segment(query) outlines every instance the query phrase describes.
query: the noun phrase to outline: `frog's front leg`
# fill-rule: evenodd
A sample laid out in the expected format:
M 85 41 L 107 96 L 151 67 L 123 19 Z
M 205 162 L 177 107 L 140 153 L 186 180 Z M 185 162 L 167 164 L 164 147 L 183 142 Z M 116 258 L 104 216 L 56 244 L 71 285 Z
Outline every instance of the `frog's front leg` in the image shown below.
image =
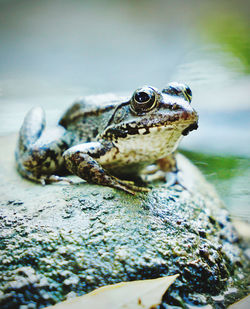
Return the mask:
M 60 177 L 56 175 L 62 168 L 64 164 L 62 154 L 69 146 L 64 137 L 65 133 L 65 129 L 63 127 L 59 126 L 53 129 L 45 131 L 45 114 L 42 108 L 37 107 L 30 110 L 26 116 L 20 131 L 15 155 L 16 161 L 17 169 L 22 176 L 31 180 L 44 184 L 48 182 L 55 182 L 65 180 L 71 182 L 64 177 Z
M 98 161 L 102 160 L 103 161 L 108 160 L 112 160 L 112 157 L 116 155 L 117 150 L 112 143 L 107 143 L 103 144 L 100 142 L 88 142 L 90 143 L 85 143 L 74 146 L 65 151 L 63 155 L 67 169 L 72 173 L 76 175 L 90 183 L 94 183 L 119 189 L 131 194 L 135 194 L 134 190 L 135 191 L 142 191 L 146 192 L 149 190 L 147 188 L 139 187 L 135 186 L 133 182 L 131 181 L 122 180 L 108 173 L 101 165 Z

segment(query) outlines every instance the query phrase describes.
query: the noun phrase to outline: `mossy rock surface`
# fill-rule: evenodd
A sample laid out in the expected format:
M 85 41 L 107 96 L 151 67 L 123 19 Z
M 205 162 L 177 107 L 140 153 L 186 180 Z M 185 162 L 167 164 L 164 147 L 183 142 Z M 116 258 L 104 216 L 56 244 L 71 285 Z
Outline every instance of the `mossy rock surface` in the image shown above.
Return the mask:
M 180 277 L 176 281 L 165 298 L 166 303 L 180 307 L 210 304 L 211 308 L 217 306 L 224 306 L 247 294 L 246 288 L 247 260 L 243 247 L 225 209 L 213 189 L 194 166 L 186 159 L 179 155 L 178 160 L 179 166 L 183 172 L 183 182 L 186 188 L 176 185 L 169 188 L 163 183 L 155 184 L 149 193 L 140 193 L 134 196 L 106 187 L 88 184 L 73 176 L 76 185 L 58 184 L 41 186 L 22 179 L 15 171 L 13 158 L 15 141 L 15 136 L 0 139 L 2 152 L 0 157 L 1 195 L 0 217 L 1 221 L 0 290 L 0 308 L 41 308 L 77 295 L 81 295 L 98 287 L 123 281 L 152 278 L 179 273 Z M 3 147 L 8 141 L 9 147 Z

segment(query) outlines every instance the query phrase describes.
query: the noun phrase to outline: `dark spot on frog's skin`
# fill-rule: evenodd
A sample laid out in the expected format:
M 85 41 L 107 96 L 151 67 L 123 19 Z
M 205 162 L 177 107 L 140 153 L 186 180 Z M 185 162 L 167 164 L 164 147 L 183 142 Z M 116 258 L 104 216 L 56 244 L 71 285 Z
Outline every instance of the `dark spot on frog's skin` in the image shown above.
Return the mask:
M 89 160 L 88 162 L 87 160 L 87 165 L 90 166 L 91 166 L 95 165 L 95 161 L 91 160 Z
M 215 225 L 216 221 L 212 216 L 210 216 L 208 217 L 210 222 L 214 225 Z
M 58 155 L 55 151 L 51 150 L 48 150 L 47 153 L 47 157 L 50 158 L 50 159 L 55 161 L 55 163 L 58 157 Z
M 93 137 L 96 137 L 98 134 L 98 129 L 96 128 L 91 132 L 93 133 Z
M 91 170 L 91 165 L 90 167 L 88 166 L 84 166 L 81 170 L 81 172 L 84 176 L 85 174 L 86 179 L 89 181 L 91 181 L 91 177 L 87 177 L 89 178 L 86 177 L 89 175 L 89 170 Z
M 50 162 L 46 162 L 45 165 L 46 168 L 49 168 L 50 166 Z
M 188 133 L 190 132 L 197 129 L 198 127 L 198 126 L 197 122 L 196 122 L 192 124 L 187 127 L 187 128 L 182 131 L 182 135 L 186 136 L 186 135 L 190 134 Z
M 171 110 L 176 110 L 174 111 L 180 110 L 184 110 L 184 108 L 176 102 L 166 103 L 160 102 L 159 105 L 159 107 L 164 109 Z
M 139 134 L 138 129 L 136 128 L 131 127 L 129 124 L 126 124 L 126 129 L 129 135 L 134 135 Z
M 92 153 L 91 156 L 92 157 L 96 159 L 97 158 L 99 158 L 105 154 L 108 150 L 103 147 L 102 149 L 95 153 Z
M 49 168 L 50 166 L 51 161 L 55 161 L 54 162 L 57 166 L 58 161 L 58 157 L 60 157 L 63 151 L 67 149 L 69 147 L 67 143 L 63 141 L 62 142 L 59 146 L 60 151 L 59 152 L 52 149 L 44 149 L 44 150 L 46 153 L 46 158 L 50 158 L 50 162 L 46 162 L 45 165 L 45 167 Z M 42 164 L 43 158 L 41 158 L 40 163 L 38 160 L 38 164 Z
M 150 131 L 148 127 L 145 127 L 145 131 L 146 130 L 143 134 L 144 135 L 146 135 L 150 133 Z
M 108 130 L 108 134 L 110 137 L 113 136 L 116 138 L 121 137 L 121 138 L 125 138 L 126 137 L 128 132 L 120 129 L 118 128 L 111 128 Z
M 203 230 L 199 230 L 198 232 L 199 234 L 202 238 L 206 238 L 206 232 Z

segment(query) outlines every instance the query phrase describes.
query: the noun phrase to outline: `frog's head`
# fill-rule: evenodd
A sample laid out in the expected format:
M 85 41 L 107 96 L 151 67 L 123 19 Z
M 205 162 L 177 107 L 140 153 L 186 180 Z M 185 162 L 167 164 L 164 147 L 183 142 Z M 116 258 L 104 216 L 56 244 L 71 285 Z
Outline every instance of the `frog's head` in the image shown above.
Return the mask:
M 190 89 L 187 85 L 178 83 L 169 83 L 162 91 L 150 86 L 144 86 L 134 91 L 133 95 L 129 101 L 119 104 L 111 117 L 107 126 L 100 138 L 112 141 L 116 145 L 117 145 L 129 140 L 136 142 L 140 140 L 144 143 L 150 143 L 153 147 L 157 147 L 156 139 L 166 146 L 172 145 L 170 153 L 176 148 L 181 136 L 186 135 L 191 131 L 197 129 L 198 115 L 191 105 L 192 93 Z

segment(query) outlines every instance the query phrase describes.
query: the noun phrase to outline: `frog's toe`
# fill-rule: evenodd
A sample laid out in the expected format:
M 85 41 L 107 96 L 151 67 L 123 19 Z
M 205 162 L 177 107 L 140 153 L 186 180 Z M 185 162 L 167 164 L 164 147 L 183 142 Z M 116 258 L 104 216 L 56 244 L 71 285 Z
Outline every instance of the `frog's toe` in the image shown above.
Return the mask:
M 181 187 L 185 190 L 187 190 L 187 188 L 184 184 L 184 180 L 182 178 L 181 173 L 180 171 L 176 171 L 174 172 L 170 172 L 166 173 L 165 179 L 166 181 L 166 186 L 169 187 L 176 185 L 182 186 Z
M 58 182 L 59 182 L 63 181 L 69 183 L 69 184 L 73 184 L 73 181 L 67 178 L 68 177 L 63 177 L 55 175 L 41 175 L 43 176 L 39 176 L 41 177 L 36 180 L 39 182 L 44 186 L 47 184 Z
M 42 186 L 45 186 L 46 184 L 46 180 L 44 178 L 40 178 L 39 180 Z
M 150 190 L 150 188 L 145 187 L 133 186 L 133 190 L 137 191 L 138 192 L 149 192 Z
M 46 182 L 51 183 L 55 182 L 59 182 L 63 181 L 69 183 L 69 184 L 73 184 L 74 182 L 68 178 L 67 177 L 63 177 L 55 175 L 53 175 L 49 176 L 46 180 Z
M 166 176 L 166 172 L 165 172 L 161 170 L 157 170 L 155 173 L 149 174 L 143 174 L 142 173 L 141 178 L 145 183 L 149 183 L 157 181 L 165 181 Z
M 136 191 L 137 192 L 149 192 L 150 190 L 149 188 L 136 186 L 133 181 L 122 180 L 118 180 L 118 183 L 124 187 L 122 188 L 126 188 L 126 190 L 123 190 L 130 193 L 134 195 Z
M 134 191 L 130 189 L 126 186 L 119 184 L 118 184 L 114 187 L 116 188 L 132 195 L 135 195 L 135 191 Z

